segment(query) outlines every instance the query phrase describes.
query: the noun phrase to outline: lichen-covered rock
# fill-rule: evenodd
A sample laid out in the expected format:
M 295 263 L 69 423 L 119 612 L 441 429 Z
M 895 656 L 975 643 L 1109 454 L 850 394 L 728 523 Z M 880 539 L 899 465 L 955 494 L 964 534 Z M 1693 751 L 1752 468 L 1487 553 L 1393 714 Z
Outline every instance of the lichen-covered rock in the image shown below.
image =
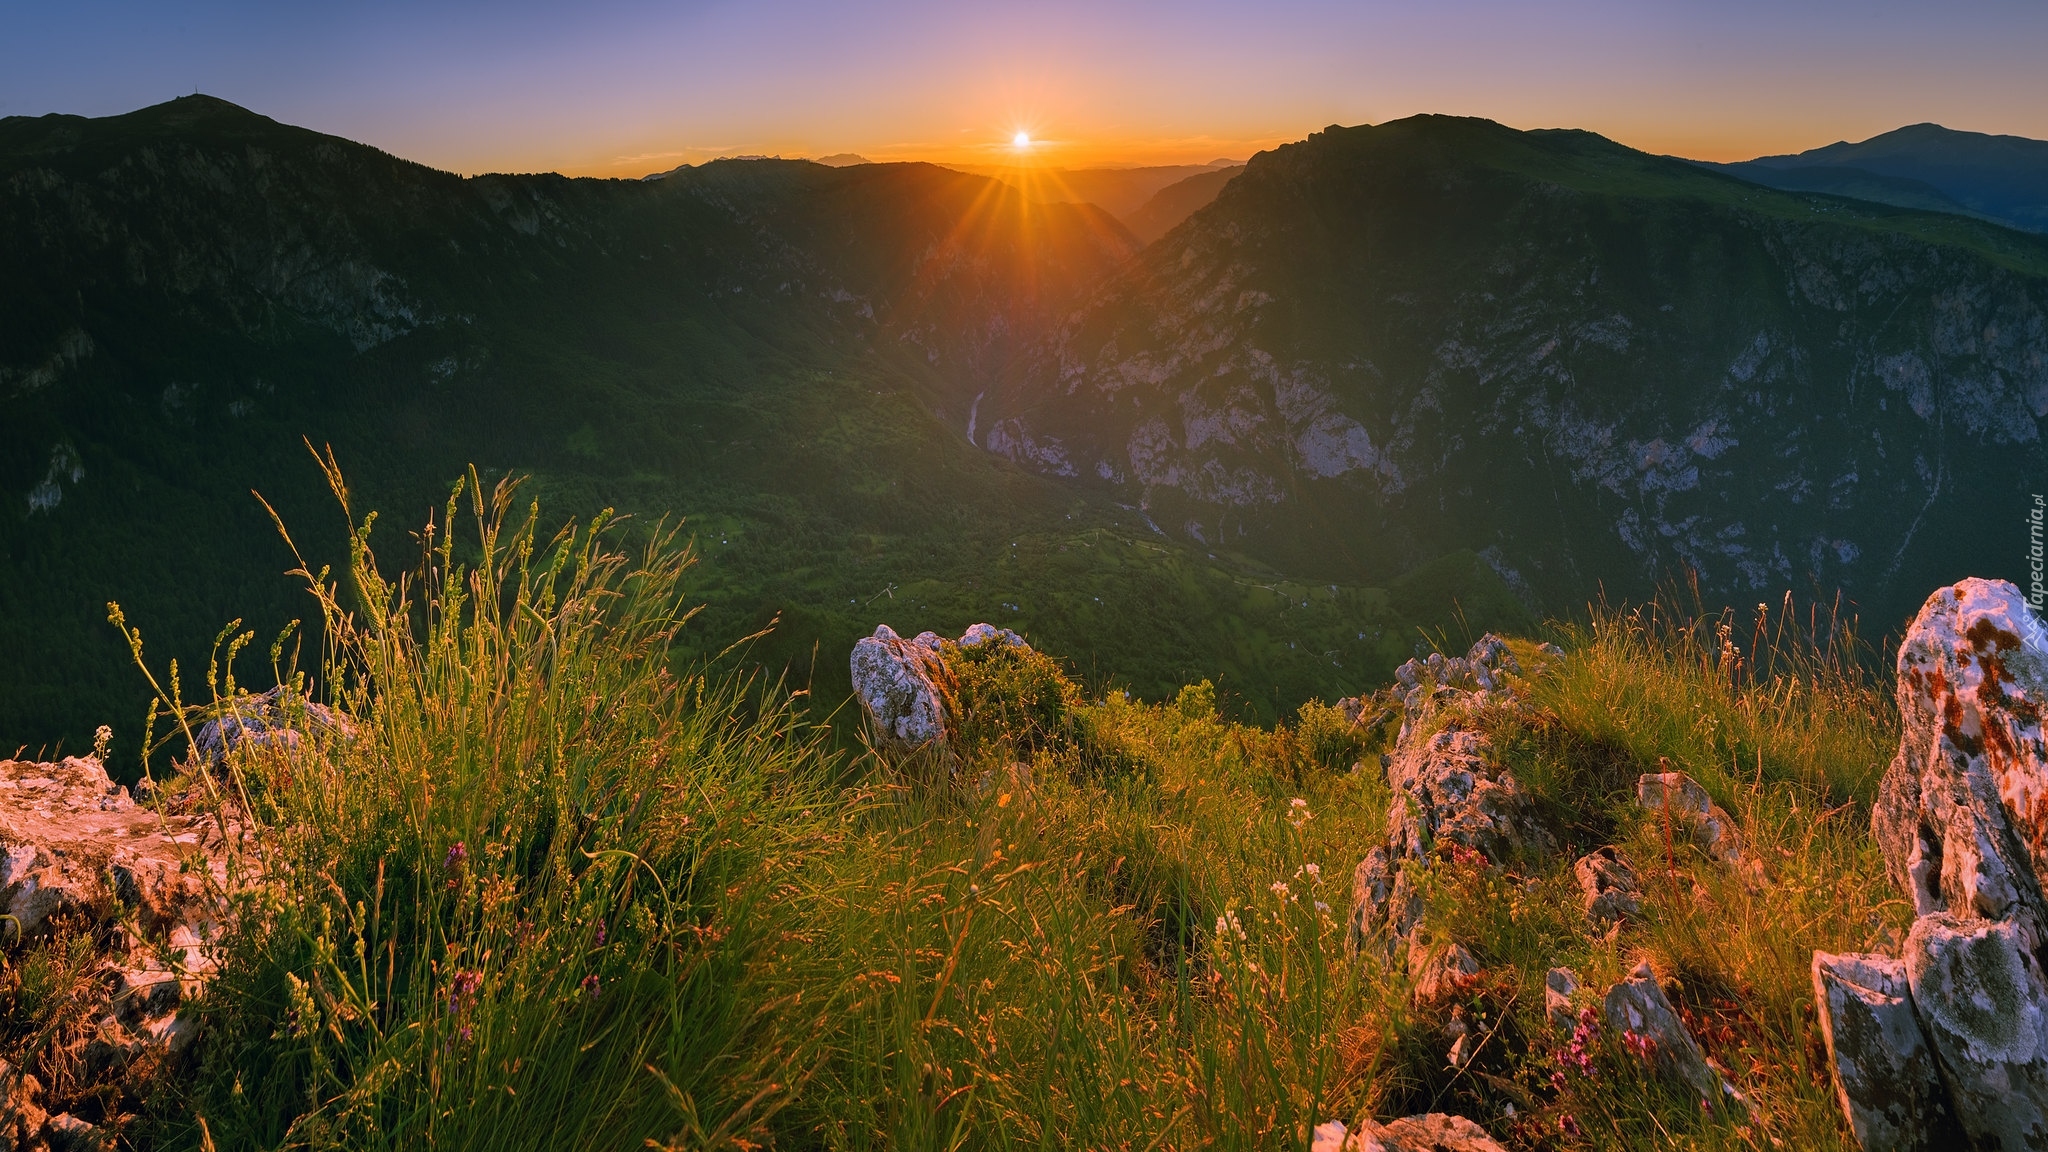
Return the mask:
M 1876 954 L 1834 954 L 1815 952 L 1811 968 L 1818 1013 L 1837 1099 L 1864 1152 L 1932 1152 L 1959 1143 L 1935 1056 L 1915 1015 L 1905 962 Z
M 1738 864 L 1744 860 L 1743 840 L 1733 818 L 1714 802 L 1703 786 L 1684 772 L 1665 771 L 1640 776 L 1637 795 L 1639 806 L 1670 822 L 1674 832 L 1692 841 L 1714 858 L 1728 864 Z
M 1919 915 L 1951 911 L 1960 917 L 2021 920 L 2029 939 L 2039 945 L 2048 917 L 2038 877 L 2048 842 L 2048 745 L 2044 745 L 2043 716 L 2048 704 L 2048 631 L 2034 618 L 2022 593 L 2008 582 L 1969 579 L 1934 593 L 1914 620 L 1899 650 L 1897 697 L 1902 726 L 1901 749 L 1882 781 L 1872 826 L 1894 880 L 1913 900 Z
M 125 788 L 114 785 L 96 759 L 75 757 L 59 762 L 0 761 L 0 905 L 17 920 L 0 930 L 10 940 L 37 933 L 53 915 L 67 914 L 106 918 L 122 905 L 134 908 L 145 931 L 165 934 L 183 923 L 210 933 L 213 915 L 204 877 L 211 876 L 217 891 L 230 885 L 228 859 L 241 845 L 222 842 L 223 823 L 209 816 L 165 814 L 138 806 Z M 242 830 L 228 821 L 227 836 L 238 839 Z
M 1617 848 L 1605 846 L 1581 858 L 1574 865 L 1574 874 L 1581 888 L 1585 915 L 1594 926 L 1602 928 L 1641 915 L 1640 887 L 1633 870 Z
M 872 724 L 878 745 L 884 751 L 902 756 L 926 747 L 943 745 L 947 735 L 947 716 L 941 687 L 944 671 L 936 636 L 927 632 L 912 640 L 904 640 L 886 625 L 879 625 L 872 636 L 856 642 L 850 659 L 854 690 Z
M 193 738 L 197 763 L 218 768 L 238 748 L 279 747 L 295 750 L 307 736 L 352 735 L 353 728 L 347 720 L 328 707 L 286 694 L 282 685 L 263 693 L 234 696 L 217 707 L 215 716 L 203 724 Z
M 1904 964 L 1916 1013 L 1943 1065 L 1956 1118 L 1979 1148 L 2048 1148 L 2048 987 L 2018 925 L 2011 921 L 1975 920 L 1939 913 L 1918 918 L 1908 938 Z
M 1454 843 L 1476 851 L 1495 862 L 1504 862 L 1520 852 L 1549 849 L 1551 841 L 1536 819 L 1532 798 L 1495 762 L 1490 740 L 1481 733 L 1463 728 L 1451 728 L 1396 748 L 1388 768 L 1388 780 L 1395 797 L 1389 813 L 1390 845 L 1413 860 L 1424 858 L 1442 844 Z
M 1649 965 L 1644 963 L 1606 993 L 1603 1004 L 1607 1025 L 1640 1049 L 1660 1073 L 1683 1081 L 1709 1110 L 1746 1112 L 1746 1106 L 1737 1090 L 1710 1063 L 1670 1003 Z
M 944 752 L 951 729 L 946 686 L 951 682 L 945 663 L 943 639 L 928 630 L 906 641 L 886 625 L 879 625 L 872 636 L 856 641 L 850 660 L 854 691 L 869 719 L 881 750 L 900 757 L 929 747 Z M 958 648 L 973 649 L 992 644 L 1029 650 L 1028 644 L 1014 631 L 979 622 L 969 627 L 955 643 Z
M 1440 1113 L 1430 1113 L 1383 1123 L 1367 1121 L 1351 1132 L 1342 1121 L 1332 1121 L 1318 1125 L 1314 1130 L 1311 1152 L 1506 1152 L 1505 1148 L 1478 1125 L 1465 1117 Z

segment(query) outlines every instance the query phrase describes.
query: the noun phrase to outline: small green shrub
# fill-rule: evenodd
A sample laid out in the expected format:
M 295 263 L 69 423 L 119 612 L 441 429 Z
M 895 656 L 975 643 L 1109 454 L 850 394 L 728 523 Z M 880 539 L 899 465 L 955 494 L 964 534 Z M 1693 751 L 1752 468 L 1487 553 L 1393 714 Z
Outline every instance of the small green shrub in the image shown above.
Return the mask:
M 1311 763 L 1327 771 L 1339 772 L 1348 771 L 1358 763 L 1367 746 L 1365 735 L 1351 717 L 1340 708 L 1312 699 L 1302 705 L 1297 714 L 1296 731 L 1301 751 Z

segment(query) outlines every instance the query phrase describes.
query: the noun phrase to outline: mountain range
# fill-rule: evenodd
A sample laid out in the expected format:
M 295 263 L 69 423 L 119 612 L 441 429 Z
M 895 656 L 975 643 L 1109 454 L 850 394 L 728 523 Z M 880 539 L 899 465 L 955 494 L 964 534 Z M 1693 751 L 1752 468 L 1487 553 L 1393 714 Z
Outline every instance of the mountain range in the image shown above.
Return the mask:
M 1795 154 L 1772 156 L 1715 167 L 1758 183 L 1789 190 L 1821 192 L 1894 205 L 1968 214 L 2032 232 L 2048 232 L 2048 142 L 2014 136 L 1958 131 L 1927 122 L 1894 130 L 1858 143 L 1842 142 Z
M 1432 116 L 1342 129 L 1153 186 L 1115 211 L 932 165 L 720 160 L 641 181 L 450 175 L 196 95 L 122 116 L 0 119 L 0 241 L 15 265 L 0 300 L 0 649 L 0 738 L 34 744 L 140 716 L 142 692 L 104 610 L 115 599 L 199 689 L 209 638 L 238 616 L 267 645 L 299 608 L 261 491 L 314 564 L 334 561 L 342 526 L 304 447 L 333 445 L 389 551 L 402 554 L 465 465 L 525 481 L 550 515 L 683 513 L 700 549 L 701 657 L 770 624 L 742 657 L 842 696 L 846 648 L 879 621 L 952 633 L 980 618 L 1017 627 L 1091 676 L 1156 698 L 1207 675 L 1261 714 L 1350 693 L 1443 638 L 1693 579 L 1709 606 L 1842 591 L 1888 627 L 1932 584 L 1966 574 L 2020 576 L 2048 397 L 2048 240 L 1976 217 L 1776 189 L 1574 131 L 1518 132 L 1487 121 Z

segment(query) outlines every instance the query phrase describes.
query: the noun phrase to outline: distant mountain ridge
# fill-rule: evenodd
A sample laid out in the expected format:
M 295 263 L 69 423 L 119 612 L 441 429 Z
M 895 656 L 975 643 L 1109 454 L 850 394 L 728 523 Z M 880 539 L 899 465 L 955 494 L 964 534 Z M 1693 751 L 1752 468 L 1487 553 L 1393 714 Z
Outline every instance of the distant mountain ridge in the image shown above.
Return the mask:
M 2048 141 L 1954 130 L 1925 122 L 1894 130 L 1858 143 L 1841 142 L 1795 154 L 1760 157 L 1751 161 L 1713 166 L 1756 182 L 1783 189 L 1823 192 L 1902 206 L 1966 213 L 2032 232 L 2048 232 Z
M 1244 170 L 1244 165 L 1230 165 L 1193 175 L 1160 190 L 1136 209 L 1120 218 L 1140 241 L 1150 243 L 1164 235 L 1194 212 L 1213 201 L 1227 183 Z
M 465 464 L 530 475 L 553 509 L 687 510 L 702 544 L 709 631 L 730 639 L 782 619 L 762 656 L 829 670 L 881 601 L 943 629 L 991 618 L 1164 692 L 1218 669 L 1269 712 L 1391 668 L 1426 623 L 1569 611 L 1596 595 L 1632 598 L 1693 573 L 1714 605 L 1840 588 L 1887 624 L 1926 588 L 1967 574 L 2020 576 L 2019 503 L 2048 467 L 2048 240 L 1965 216 L 1782 191 L 1574 131 L 1518 132 L 1487 121 L 1436 116 L 1323 132 L 1216 173 L 1214 197 L 1147 244 L 1102 206 L 1046 200 L 1001 181 L 929 165 L 717 160 L 643 181 L 508 175 L 462 178 L 196 96 L 119 117 L 0 120 L 0 400 L 0 643 L 51 658 L 0 670 L 0 730 L 47 721 L 89 733 L 126 656 L 101 617 L 110 598 L 167 632 L 190 668 L 223 622 L 245 614 L 266 640 L 289 617 L 272 526 L 246 493 L 259 488 L 316 540 L 334 512 L 311 488 L 301 437 L 337 448 L 374 506 L 413 527 Z
M 1573 131 L 1517 132 L 1487 121 L 1425 116 L 1373 127 L 1335 128 L 1258 156 L 1207 205 L 1127 267 L 981 407 L 982 446 L 1046 470 L 1095 478 L 1191 537 L 1305 572 L 1358 570 L 1460 546 L 1485 553 L 1544 603 L 1568 603 L 1597 584 L 1626 597 L 1693 571 L 1710 597 L 1731 602 L 1788 587 L 1843 589 L 1885 618 L 1908 609 L 1918 590 L 1970 568 L 2011 572 L 2020 555 L 1994 526 L 2021 516 L 2027 485 L 2044 472 L 2043 418 L 2048 415 L 2048 242 L 1959 217 L 1781 193 Z

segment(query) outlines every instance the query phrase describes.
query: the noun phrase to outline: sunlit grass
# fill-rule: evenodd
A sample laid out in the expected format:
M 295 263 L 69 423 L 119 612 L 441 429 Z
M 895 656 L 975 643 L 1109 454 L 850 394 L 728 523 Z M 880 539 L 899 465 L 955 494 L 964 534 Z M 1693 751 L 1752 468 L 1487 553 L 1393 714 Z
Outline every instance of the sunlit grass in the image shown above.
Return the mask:
M 381 574 L 364 520 L 342 579 L 307 573 L 322 615 L 319 673 L 285 680 L 336 703 L 355 723 L 354 737 L 236 758 L 233 783 L 269 832 L 271 873 L 205 1002 L 207 1039 L 197 1077 L 138 1131 L 169 1147 L 1304 1148 L 1316 1122 L 1439 1110 L 1465 1114 L 1519 1147 L 1845 1147 L 1817 1050 L 1805 967 L 1812 948 L 1866 948 L 1904 925 L 1866 831 L 1868 797 L 1896 730 L 1883 692 L 1845 637 L 1674 616 L 1664 608 L 1604 612 L 1557 633 L 1569 654 L 1548 662 L 1522 641 L 1524 707 L 1483 719 L 1509 767 L 1538 794 L 1564 849 L 1547 860 L 1437 862 L 1426 877 L 1426 944 L 1468 946 L 1483 975 L 1446 1001 L 1413 1003 L 1405 955 L 1345 954 L 1351 870 L 1384 835 L 1388 791 L 1377 765 L 1392 726 L 1355 730 L 1321 703 L 1270 729 L 1225 719 L 1207 683 L 1162 704 L 1087 696 L 1053 657 L 992 647 L 954 655 L 955 756 L 896 763 L 834 751 L 778 687 L 671 666 L 691 555 L 668 534 L 599 523 L 539 540 L 535 511 L 469 484 L 421 538 L 420 564 L 402 579 Z M 1648 957 L 1755 1108 L 1750 1118 L 1713 1118 L 1600 1038 L 1581 1068 L 1543 1017 L 1543 972 L 1568 964 L 1596 991 Z M 1663 761 L 1693 773 L 1740 819 L 1761 876 L 1713 863 L 1633 807 L 1633 781 Z M 1610 938 L 1588 930 L 1569 871 L 1576 853 L 1618 843 L 1645 877 L 1646 918 Z M 1478 1044 L 1464 1068 L 1445 1059 L 1454 1019 Z

